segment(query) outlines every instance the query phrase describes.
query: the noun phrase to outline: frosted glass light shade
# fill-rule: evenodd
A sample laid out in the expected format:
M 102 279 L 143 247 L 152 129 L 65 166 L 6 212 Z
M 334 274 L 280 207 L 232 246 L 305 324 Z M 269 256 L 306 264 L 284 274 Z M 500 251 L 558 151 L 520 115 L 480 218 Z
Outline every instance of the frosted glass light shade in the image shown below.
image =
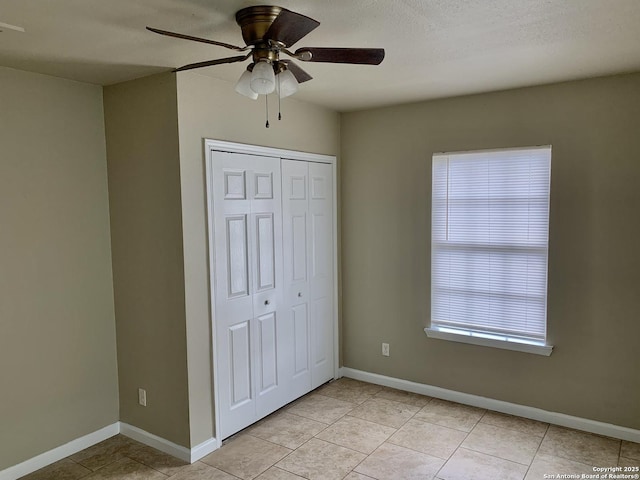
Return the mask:
M 250 86 L 253 91 L 258 94 L 268 94 L 273 92 L 275 88 L 275 75 L 271 63 L 264 61 L 260 61 L 255 65 L 251 74 Z
M 288 70 L 284 70 L 279 73 L 277 77 L 276 84 L 278 88 L 278 93 L 280 98 L 284 98 L 294 94 L 298 91 L 299 87 L 298 82 L 292 72 Z
M 250 84 L 252 76 L 252 72 L 245 70 L 237 82 L 235 87 L 235 91 L 245 96 L 254 100 L 258 99 L 258 94 L 252 90 Z

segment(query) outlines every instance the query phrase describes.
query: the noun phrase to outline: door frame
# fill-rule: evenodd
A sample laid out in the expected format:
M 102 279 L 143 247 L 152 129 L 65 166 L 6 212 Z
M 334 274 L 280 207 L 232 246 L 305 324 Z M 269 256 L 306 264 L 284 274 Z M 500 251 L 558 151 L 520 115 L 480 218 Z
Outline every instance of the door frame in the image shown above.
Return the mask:
M 216 330 L 215 305 L 215 297 L 213 293 L 216 288 L 215 277 L 215 255 L 212 249 L 214 236 L 213 189 L 213 152 L 217 151 L 279 158 L 329 164 L 332 166 L 333 192 L 333 280 L 334 284 L 333 291 L 334 298 L 333 315 L 334 380 L 339 378 L 339 341 L 338 318 L 338 236 L 337 181 L 337 157 L 335 156 L 238 143 L 212 139 L 204 139 L 206 186 L 206 203 L 208 236 L 207 241 L 207 250 L 209 261 L 209 290 L 212 354 L 211 358 L 213 379 L 212 378 L 214 406 L 215 436 L 217 448 L 221 447 L 222 441 L 219 425 L 219 389 L 217 383 L 219 377 L 217 371 L 218 365 L 214 334 Z

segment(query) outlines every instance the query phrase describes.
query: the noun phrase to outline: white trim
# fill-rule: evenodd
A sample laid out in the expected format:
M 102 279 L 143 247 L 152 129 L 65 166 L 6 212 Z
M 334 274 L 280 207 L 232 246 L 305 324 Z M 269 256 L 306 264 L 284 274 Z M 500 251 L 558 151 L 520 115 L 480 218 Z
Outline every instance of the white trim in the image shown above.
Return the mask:
M 550 356 L 553 350 L 553 346 L 543 344 L 527 343 L 520 341 L 509 340 L 506 336 L 504 340 L 476 336 L 471 332 L 460 331 L 460 333 L 449 331 L 444 331 L 440 328 L 430 328 L 428 327 L 423 329 L 429 338 L 433 338 L 457 342 L 503 349 L 528 353 L 546 356 Z
M 125 436 L 173 456 L 187 462 L 191 462 L 191 450 L 183 446 L 174 443 L 170 441 L 134 426 L 121 422 L 120 433 Z
M 23 462 L 0 471 L 0 480 L 14 480 L 47 466 L 94 445 L 120 433 L 120 423 L 116 422 L 101 429 L 71 441 L 65 444 L 38 455 Z
M 120 433 L 130 438 L 187 462 L 192 463 L 214 451 L 218 448 L 218 443 L 216 439 L 212 438 L 190 449 L 172 442 L 134 426 L 121 422 Z
M 219 448 L 219 443 L 215 438 L 211 438 L 190 449 L 179 445 L 141 429 L 123 422 L 117 422 L 99 430 L 69 442 L 16 465 L 0 471 L 0 480 L 15 480 L 38 470 L 101 442 L 120 433 L 125 436 L 161 451 L 189 463 L 194 463 Z
M 207 440 L 192 448 L 191 449 L 191 454 L 190 463 L 193 463 L 208 455 L 216 450 L 220 447 L 220 442 L 215 438 L 211 438 Z
M 209 263 L 209 294 L 211 322 L 211 353 L 212 379 L 214 410 L 214 432 L 216 440 L 216 448 L 220 448 L 222 444 L 221 432 L 219 427 L 220 423 L 219 403 L 219 390 L 217 384 L 217 379 L 219 378 L 215 332 L 217 328 L 217 318 L 215 314 L 215 307 L 216 305 L 214 292 L 217 290 L 215 270 L 214 225 L 214 213 L 212 209 L 212 202 L 211 197 L 214 189 L 213 168 L 213 153 L 218 143 L 212 140 L 205 140 L 205 163 L 206 185 L 206 197 L 205 201 L 207 217 L 207 252 Z
M 231 142 L 209 139 L 205 139 L 205 148 L 208 160 L 211 150 L 233 153 L 241 153 L 253 155 L 266 156 L 286 159 L 335 164 L 337 160 L 335 156 L 319 154 L 267 147 Z
M 332 164 L 333 184 L 333 247 L 334 251 L 333 260 L 333 267 L 334 273 L 333 277 L 334 287 L 333 291 L 334 299 L 333 303 L 334 309 L 334 323 L 333 327 L 334 339 L 334 379 L 338 379 L 340 375 L 339 370 L 339 320 L 339 311 L 338 270 L 339 266 L 338 261 L 338 214 L 339 216 L 338 202 L 337 165 L 336 161 Z
M 487 149 L 481 149 L 465 151 L 457 151 L 437 152 L 433 152 L 433 155 L 439 155 L 443 156 L 452 155 L 464 154 L 485 153 L 501 152 L 510 151 L 530 150 L 547 149 L 552 150 L 552 144 L 548 144 L 546 145 L 539 145 L 529 146 L 507 147 Z
M 532 407 L 455 391 L 429 385 L 363 371 L 346 367 L 342 367 L 340 372 L 343 376 L 354 379 L 433 397 L 522 417 L 619 439 L 640 443 L 640 430 L 630 428 L 560 413 L 548 411 Z

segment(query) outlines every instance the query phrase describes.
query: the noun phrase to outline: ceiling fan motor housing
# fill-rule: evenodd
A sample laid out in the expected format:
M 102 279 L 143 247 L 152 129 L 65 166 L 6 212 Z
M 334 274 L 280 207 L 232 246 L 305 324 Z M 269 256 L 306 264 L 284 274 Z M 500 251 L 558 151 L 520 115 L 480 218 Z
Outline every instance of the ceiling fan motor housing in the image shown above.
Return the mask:
M 243 39 L 246 45 L 257 45 L 264 42 L 263 39 L 270 27 L 282 10 L 282 7 L 272 6 L 253 6 L 239 10 L 236 14 L 236 22 L 241 28 Z

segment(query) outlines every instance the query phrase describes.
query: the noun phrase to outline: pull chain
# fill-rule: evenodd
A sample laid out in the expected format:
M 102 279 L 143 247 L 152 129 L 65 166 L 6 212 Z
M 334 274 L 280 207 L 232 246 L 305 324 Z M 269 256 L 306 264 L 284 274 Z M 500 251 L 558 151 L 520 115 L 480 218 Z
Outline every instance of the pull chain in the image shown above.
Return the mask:
M 265 99 L 266 117 L 266 122 L 265 127 L 268 128 L 270 127 L 269 121 L 268 102 L 268 95 L 265 95 Z
M 280 79 L 280 75 L 277 76 L 278 82 L 278 119 L 279 121 L 282 119 L 281 112 L 281 98 Z

